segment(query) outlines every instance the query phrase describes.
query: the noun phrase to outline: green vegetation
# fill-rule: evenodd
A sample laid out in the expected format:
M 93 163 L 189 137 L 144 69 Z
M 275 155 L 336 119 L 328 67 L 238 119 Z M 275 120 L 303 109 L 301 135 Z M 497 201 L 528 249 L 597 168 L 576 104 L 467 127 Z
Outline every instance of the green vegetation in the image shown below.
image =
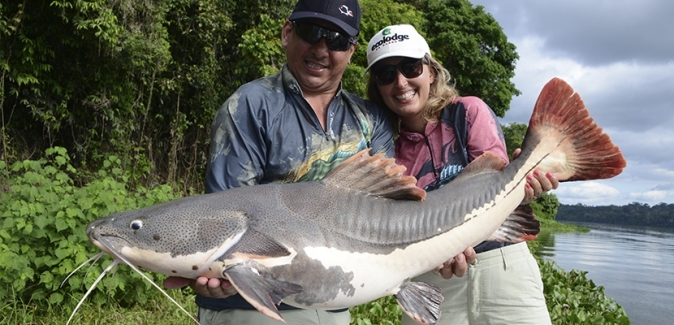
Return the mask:
M 145 303 L 126 307 L 110 298 L 102 304 L 95 304 L 87 300 L 72 318 L 71 325 L 94 324 L 137 325 L 182 325 L 194 323 L 188 316 L 167 299 L 155 291 L 147 291 L 152 293 L 153 298 Z M 31 324 L 50 325 L 55 324 L 64 325 L 70 317 L 72 309 L 64 307 L 58 304 L 40 305 L 16 301 L 11 305 L 3 306 L 0 310 L 0 324 L 16 325 Z M 191 314 L 196 315 L 196 306 L 194 302 L 194 295 L 187 290 L 173 290 L 168 293 Z
M 616 303 L 613 299 L 606 297 L 602 286 L 596 286 L 593 281 L 586 278 L 586 272 L 573 270 L 569 272 L 562 270 L 553 263 L 549 262 L 541 263 L 539 260 L 546 300 L 553 324 L 606 324 L 629 325 L 630 321 L 622 307 Z
M 68 273 L 99 251 L 87 241 L 84 228 L 88 222 L 117 211 L 127 210 L 202 192 L 212 117 L 223 101 L 243 83 L 279 70 L 285 59 L 279 40 L 281 26 L 296 0 L 264 0 L 260 1 L 204 0 L 134 1 L 104 0 L 35 0 L 0 2 L 0 324 L 62 324 L 110 258 L 81 269 L 61 285 Z M 475 95 L 483 98 L 500 117 L 508 110 L 512 96 L 519 94 L 512 81 L 517 53 L 494 18 L 466 0 L 361 0 L 363 20 L 360 44 L 344 77 L 344 88 L 363 96 L 366 45 L 370 36 L 384 26 L 397 23 L 412 23 L 429 40 L 434 56 L 450 70 L 462 95 Z M 190 319 L 124 265 L 100 282 L 76 316 L 75 323 L 91 322 L 122 324 L 188 324 Z M 542 265 L 548 302 L 556 324 L 580 324 L 590 320 L 600 324 L 627 324 L 623 311 L 603 295 L 603 289 L 586 280 L 583 274 L 564 272 L 546 264 Z M 390 296 L 352 309 L 354 324 L 398 324 L 401 310 Z M 553 195 L 543 196 L 532 205 L 547 229 L 560 205 Z M 525 126 L 505 127 L 508 148 L 518 148 Z M 175 290 L 170 293 L 194 314 L 193 297 L 189 290 Z M 160 284 L 162 276 L 147 274 Z
M 80 187 L 74 185 L 71 175 L 78 171 L 70 164 L 70 158 L 62 147 L 46 150 L 46 158 L 36 161 L 22 161 L 6 166 L 4 161 L 0 161 L 0 179 L 12 189 L 0 195 L 2 221 L 0 231 L 0 301 L 11 305 L 29 302 L 38 306 L 61 305 L 71 308 L 83 294 L 82 286 L 90 287 L 96 277 L 108 263 L 98 263 L 86 272 L 81 272 L 71 277 L 61 286 L 68 275 L 98 251 L 86 237 L 85 227 L 89 222 L 119 211 L 134 209 L 169 200 L 175 197 L 168 186 L 162 185 L 148 190 L 139 186 L 132 193 L 127 190 L 128 177 L 119 167 L 119 159 L 113 156 L 107 159 L 103 169 L 96 174 L 97 179 Z M 149 291 L 150 284 L 142 280 L 140 276 L 128 270 L 119 270 L 113 280 L 99 283 L 98 288 L 90 298 L 91 303 L 100 304 L 111 298 L 124 306 L 147 302 L 154 294 Z M 109 262 L 110 258 L 104 258 L 103 262 Z
M 639 226 L 664 227 L 674 227 L 674 204 L 661 203 L 653 206 L 643 203 L 636 202 L 623 206 L 588 206 L 580 204 L 574 205 L 561 205 L 556 219 L 567 221 L 576 221 Z

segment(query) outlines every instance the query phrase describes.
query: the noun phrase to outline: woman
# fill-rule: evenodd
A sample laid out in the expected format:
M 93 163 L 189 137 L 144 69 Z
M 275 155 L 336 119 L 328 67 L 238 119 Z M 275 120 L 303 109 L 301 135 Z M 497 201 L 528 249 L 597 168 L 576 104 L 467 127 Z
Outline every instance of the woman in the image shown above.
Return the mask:
M 397 162 L 407 167 L 406 175 L 417 176 L 417 186 L 429 191 L 448 183 L 471 161 L 487 151 L 491 152 L 508 162 L 502 131 L 493 112 L 482 100 L 476 97 L 459 97 L 456 90 L 448 84 L 450 73 L 432 58 L 427 41 L 410 25 L 395 25 L 384 28 L 369 41 L 367 54 L 369 75 L 368 92 L 370 99 L 390 110 L 398 136 L 395 150 Z M 461 263 L 451 260 L 439 267 L 440 273 L 429 272 L 420 276 L 416 280 L 432 283 L 441 288 L 445 299 L 442 304 L 442 315 L 438 324 L 551 324 L 545 301 L 539 267 L 525 243 L 513 244 L 494 242 L 484 242 L 474 247 L 477 260 L 470 264 L 464 277 Z M 528 177 L 525 201 L 529 201 L 541 193 L 557 187 L 558 183 L 554 175 L 535 172 Z M 404 316 L 402 324 L 416 324 L 410 318 Z M 473 251 L 469 248 L 465 252 L 469 257 Z M 456 259 L 462 260 L 464 256 L 460 255 Z

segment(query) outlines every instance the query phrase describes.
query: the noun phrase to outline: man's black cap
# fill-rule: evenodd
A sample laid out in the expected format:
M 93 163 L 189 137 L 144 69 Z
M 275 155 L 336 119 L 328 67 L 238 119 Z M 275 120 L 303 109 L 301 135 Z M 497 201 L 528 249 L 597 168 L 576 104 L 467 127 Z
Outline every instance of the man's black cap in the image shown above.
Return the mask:
M 359 4 L 357 0 L 329 0 L 325 1 L 317 0 L 299 0 L 294 9 L 289 19 L 291 21 L 307 19 L 317 19 L 327 21 L 336 25 L 350 36 L 357 36 L 359 31 L 361 14 Z

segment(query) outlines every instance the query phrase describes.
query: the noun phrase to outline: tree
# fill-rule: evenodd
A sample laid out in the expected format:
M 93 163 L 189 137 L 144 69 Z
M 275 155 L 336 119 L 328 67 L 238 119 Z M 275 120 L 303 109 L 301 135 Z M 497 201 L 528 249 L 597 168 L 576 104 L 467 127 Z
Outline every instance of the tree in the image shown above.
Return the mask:
M 558 199 L 554 193 L 544 193 L 534 201 L 533 206 L 537 218 L 542 219 L 555 220 L 558 210 L 560 203 Z
M 144 178 L 157 167 L 164 172 L 178 169 L 176 153 L 189 146 L 185 142 L 196 138 L 205 125 L 210 124 L 204 114 L 193 115 L 198 119 L 190 119 L 194 106 L 207 107 L 223 83 L 212 45 L 222 43 L 231 28 L 231 22 L 219 0 L 178 0 L 159 2 L 61 0 L 55 1 L 15 2 L 3 4 L 1 20 L 12 22 L 11 27 L 4 30 L 0 47 L 2 76 L 2 102 L 3 132 L 18 153 L 42 153 L 44 148 L 59 145 L 67 148 L 78 165 L 94 167 L 113 152 L 127 158 L 126 168 L 139 171 Z
M 285 55 L 280 43 L 281 26 L 292 10 L 296 0 L 235 1 L 231 0 L 168 0 L 163 2 L 102 0 L 39 0 L 31 2 L 2 2 L 0 8 L 0 157 L 10 162 L 17 159 L 38 159 L 47 147 L 58 146 L 66 148 L 84 183 L 110 155 L 120 155 L 124 169 L 133 171 L 130 184 L 182 183 L 185 191 L 201 189 L 212 118 L 219 106 L 242 84 L 279 70 L 285 62 Z M 506 109 L 511 96 L 518 93 L 510 82 L 517 56 L 493 17 L 464 0 L 441 1 L 433 0 L 395 1 L 362 0 L 362 26 L 357 50 L 344 76 L 344 89 L 364 96 L 367 41 L 372 35 L 387 25 L 405 23 L 414 25 L 428 40 L 435 57 L 449 68 L 463 94 L 481 96 L 501 116 Z
M 516 123 L 512 122 L 506 126 L 501 126 L 505 137 L 506 147 L 508 151 L 508 155 L 512 157 L 512 154 L 514 150 L 521 147 L 524 137 L 526 134 L 527 126 L 526 124 Z
M 572 205 L 560 205 L 559 210 L 558 219 L 568 221 L 595 222 L 602 223 L 660 227 L 674 227 L 674 204 L 661 203 L 651 207 L 644 203 L 634 202 L 624 206 L 617 206 L 613 205 L 607 206 L 588 206 L 580 204 Z
M 519 57 L 514 44 L 510 43 L 500 26 L 493 16 L 485 12 L 482 6 L 475 7 L 466 0 L 428 0 L 424 14 L 425 22 L 424 30 L 429 37 L 428 42 L 435 56 L 450 72 L 456 82 L 456 86 L 462 95 L 471 95 L 480 97 L 491 107 L 498 116 L 503 117 L 509 108 L 512 97 L 520 94 L 511 80 L 514 76 L 515 62 Z

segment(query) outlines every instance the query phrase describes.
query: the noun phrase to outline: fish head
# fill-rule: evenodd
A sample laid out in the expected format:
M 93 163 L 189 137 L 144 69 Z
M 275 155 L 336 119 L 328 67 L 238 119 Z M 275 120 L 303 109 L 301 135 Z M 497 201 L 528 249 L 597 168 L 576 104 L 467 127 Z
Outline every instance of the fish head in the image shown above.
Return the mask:
M 215 209 L 211 203 L 213 196 L 203 195 L 176 200 L 136 210 L 116 213 L 88 224 L 86 232 L 91 242 L 105 252 L 127 263 L 161 274 L 191 278 L 200 276 L 221 277 L 220 269 L 224 267 L 224 262 L 216 261 L 241 238 L 247 227 L 246 213 L 227 208 Z

